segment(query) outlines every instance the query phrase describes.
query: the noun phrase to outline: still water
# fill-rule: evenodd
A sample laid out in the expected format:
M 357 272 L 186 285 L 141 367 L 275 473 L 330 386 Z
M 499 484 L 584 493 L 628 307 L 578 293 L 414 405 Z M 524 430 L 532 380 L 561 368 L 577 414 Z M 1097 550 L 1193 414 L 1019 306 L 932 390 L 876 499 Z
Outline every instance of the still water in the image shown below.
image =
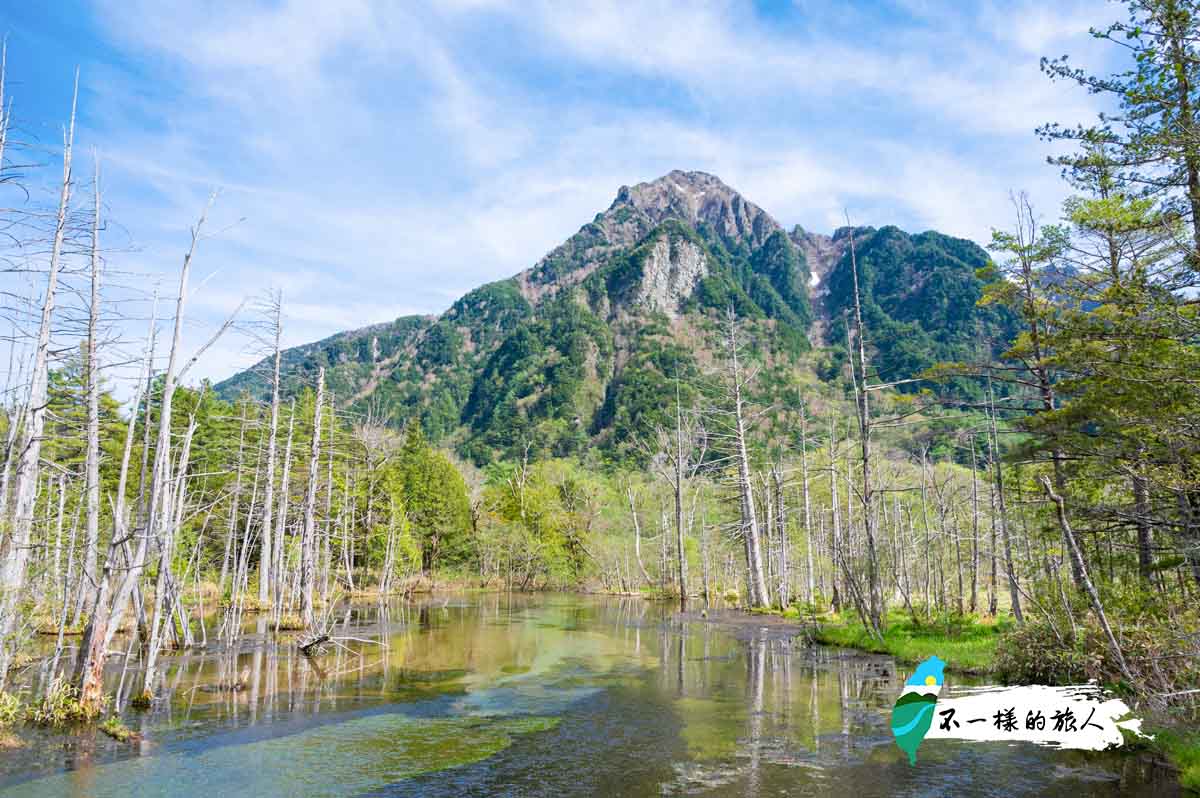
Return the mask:
M 169 697 L 150 712 L 124 711 L 123 720 L 143 738 L 123 745 L 107 738 L 28 736 L 25 748 L 0 753 L 0 796 L 464 796 L 780 796 L 784 795 L 905 796 L 1045 795 L 1056 796 L 1175 795 L 1179 787 L 1143 757 L 1054 751 L 1026 744 L 925 741 L 914 769 L 892 741 L 887 716 L 908 670 L 887 658 L 806 645 L 774 626 L 731 626 L 702 620 L 679 621 L 668 606 L 630 599 L 571 596 L 444 596 L 409 605 L 346 607 L 336 634 L 349 638 L 313 662 L 296 653 L 294 636 L 272 639 L 263 620 L 248 620 L 247 637 L 237 651 L 172 657 L 166 679 Z M 111 688 L 126 690 L 139 679 L 116 663 Z

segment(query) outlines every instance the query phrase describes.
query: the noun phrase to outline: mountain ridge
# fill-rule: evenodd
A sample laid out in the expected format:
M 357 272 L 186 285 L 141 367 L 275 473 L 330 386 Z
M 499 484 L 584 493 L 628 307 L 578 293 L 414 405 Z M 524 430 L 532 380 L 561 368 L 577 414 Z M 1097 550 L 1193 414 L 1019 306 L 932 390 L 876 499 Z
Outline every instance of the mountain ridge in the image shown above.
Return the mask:
M 611 205 L 527 269 L 470 291 L 440 315 L 405 316 L 284 351 L 281 385 L 288 395 L 303 389 L 322 365 L 338 404 L 398 426 L 418 418 L 432 440 L 445 442 L 479 463 L 512 453 L 519 439 L 561 456 L 600 444 L 612 454 L 654 424 L 676 371 L 697 372 L 697 354 L 708 359 L 706 332 L 725 308 L 733 308 L 785 362 L 797 364 L 816 346 L 823 379 L 836 379 L 843 359 L 838 348 L 845 331 L 837 314 L 847 306 L 848 243 L 852 232 L 866 259 L 859 262 L 868 327 L 883 335 L 919 339 L 927 350 L 961 354 L 973 345 L 962 325 L 995 313 L 974 307 L 980 289 L 974 271 L 986 262 L 986 254 L 971 242 L 929 231 L 913 235 L 895 228 L 843 227 L 826 236 L 795 226 L 789 233 L 770 213 L 706 172 L 675 170 L 655 180 L 619 188 Z M 215 386 L 222 395 L 264 397 L 269 384 L 265 361 Z M 919 352 L 904 350 L 901 358 L 909 370 L 929 365 Z M 945 320 L 950 341 L 924 325 L 923 315 Z M 954 301 L 936 292 L 946 285 L 954 291 Z M 878 347 L 896 349 L 897 341 L 880 340 Z M 953 314 L 941 306 L 961 304 Z

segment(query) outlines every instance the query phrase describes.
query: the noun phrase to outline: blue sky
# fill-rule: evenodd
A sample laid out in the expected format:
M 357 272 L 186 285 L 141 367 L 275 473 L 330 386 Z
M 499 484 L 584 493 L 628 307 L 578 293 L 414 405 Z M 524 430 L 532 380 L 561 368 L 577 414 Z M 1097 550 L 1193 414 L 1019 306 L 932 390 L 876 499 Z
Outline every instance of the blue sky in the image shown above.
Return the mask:
M 679 168 L 711 171 L 787 224 L 830 232 L 848 207 L 856 223 L 939 230 L 986 243 L 991 228 L 1009 223 L 1009 190 L 1028 190 L 1044 215 L 1052 217 L 1065 192 L 1032 129 L 1043 122 L 1093 119 L 1096 100 L 1077 89 L 1051 83 L 1038 72 L 1038 57 L 1069 52 L 1078 63 L 1104 69 L 1113 53 L 1089 39 L 1086 28 L 1113 20 L 1122 7 L 1100 1 L 969 3 L 914 0 L 854 4 L 810 2 L 538 2 L 534 0 L 445 0 L 424 4 L 369 0 L 202 3 L 165 0 L 54 1 L 3 4 L 0 28 L 8 32 L 9 91 L 22 138 L 39 143 L 43 161 L 56 158 L 76 65 L 81 74 L 78 146 L 102 158 L 112 262 L 142 288 L 161 276 L 168 295 L 192 225 L 212 188 L 222 189 L 197 263 L 188 334 L 194 348 L 244 296 L 282 287 L 287 300 L 286 345 L 409 313 L 438 313 L 468 289 L 526 268 L 610 203 L 618 188 Z M 244 338 L 229 336 L 199 363 L 197 374 L 221 379 L 257 359 Z

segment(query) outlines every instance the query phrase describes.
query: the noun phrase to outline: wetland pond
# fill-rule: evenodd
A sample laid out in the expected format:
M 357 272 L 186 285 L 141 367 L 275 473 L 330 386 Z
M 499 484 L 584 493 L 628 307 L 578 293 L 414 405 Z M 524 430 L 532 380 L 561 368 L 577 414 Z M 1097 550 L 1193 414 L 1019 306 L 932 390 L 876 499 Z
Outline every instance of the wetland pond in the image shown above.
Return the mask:
M 1174 778 L 1142 755 L 1057 751 L 1030 745 L 926 740 L 914 769 L 893 742 L 888 723 L 890 708 L 911 668 L 889 658 L 809 645 L 778 625 L 679 619 L 671 606 L 637 599 L 570 595 L 438 595 L 407 604 L 346 606 L 335 635 L 356 638 L 310 662 L 296 650 L 295 635 L 272 639 L 264 618 L 248 618 L 245 638 L 237 650 L 168 656 L 165 695 L 150 711 L 123 710 L 122 718 L 142 739 L 121 744 L 102 735 L 61 736 L 20 729 L 24 747 L 0 752 L 0 796 L 464 796 L 653 796 L 910 795 L 1172 796 L 1180 793 Z M 109 691 L 126 690 L 137 680 L 114 655 Z M 970 682 L 948 672 L 947 684 Z

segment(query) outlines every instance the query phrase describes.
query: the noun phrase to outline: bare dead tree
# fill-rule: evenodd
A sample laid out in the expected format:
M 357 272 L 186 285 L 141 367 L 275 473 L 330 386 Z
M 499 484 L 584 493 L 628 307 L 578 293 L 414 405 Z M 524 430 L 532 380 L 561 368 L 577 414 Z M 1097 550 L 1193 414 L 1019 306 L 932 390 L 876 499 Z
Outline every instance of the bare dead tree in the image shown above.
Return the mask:
M 4 686 L 14 650 L 13 634 L 17 626 L 18 614 L 17 608 L 25 582 L 34 520 L 34 506 L 48 402 L 47 397 L 51 333 L 72 189 L 72 160 L 78 80 L 77 73 L 73 95 L 69 123 L 64 136 L 63 169 L 40 321 L 36 341 L 24 429 L 17 448 L 19 456 L 14 478 L 14 498 L 11 514 L 10 531 L 0 552 L 3 563 L 0 567 L 0 688 Z
M 318 371 L 312 436 L 304 513 L 303 530 L 300 544 L 301 552 L 300 594 L 301 610 L 301 618 L 310 636 L 317 635 L 316 621 L 313 609 L 313 592 L 315 581 L 316 498 L 319 480 L 319 466 L 322 410 L 324 403 L 324 392 L 325 370 L 322 366 Z
M 264 493 L 261 552 L 259 570 L 259 591 L 258 596 L 260 604 L 265 605 L 270 601 L 272 588 L 273 543 L 271 534 L 274 508 L 274 486 L 276 462 L 277 436 L 280 402 L 280 381 L 282 321 L 282 292 L 271 298 L 269 310 L 273 314 L 274 346 L 270 417 L 269 423 Z

